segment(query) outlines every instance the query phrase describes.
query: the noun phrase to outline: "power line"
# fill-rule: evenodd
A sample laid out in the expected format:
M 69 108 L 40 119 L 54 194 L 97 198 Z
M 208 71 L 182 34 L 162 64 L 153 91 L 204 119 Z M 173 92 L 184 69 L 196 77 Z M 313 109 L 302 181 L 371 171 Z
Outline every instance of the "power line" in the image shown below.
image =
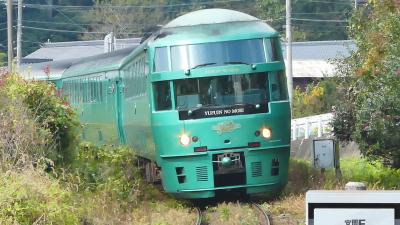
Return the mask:
M 314 27 L 319 26 L 319 27 L 323 26 L 325 27 L 328 25 L 324 24 L 308 24 L 297 23 L 293 24 L 294 26 L 309 27 Z M 333 27 L 349 27 L 345 25 L 335 24 L 330 24 L 329 27 L 330 29 L 333 25 Z
M 346 5 L 352 6 L 352 3 L 349 1 L 336 1 L 332 2 L 326 1 L 308 1 L 311 3 L 318 3 L 331 4 Z
M 181 3 L 177 4 L 159 5 L 113 5 L 91 6 L 75 6 L 53 5 L 31 4 L 24 4 L 25 7 L 32 8 L 49 8 L 80 9 L 84 9 L 103 8 L 110 8 L 117 9 L 124 8 L 122 9 L 131 8 L 151 9 L 158 8 L 166 8 L 170 7 L 187 6 L 207 5 L 212 4 L 228 3 L 239 2 L 246 2 L 243 0 L 226 0 L 222 1 L 212 1 L 196 3 Z
M 89 26 L 96 26 L 103 25 L 105 24 L 99 23 L 81 23 L 73 24 L 65 22 L 57 22 L 47 21 L 29 20 L 22 20 L 23 22 L 30 23 L 46 24 L 57 25 L 72 25 Z M 130 25 L 145 26 L 150 26 L 155 24 L 151 23 L 153 24 L 147 23 L 139 23 L 141 24 L 133 23 L 126 23 L 126 25 Z
M 110 32 L 104 32 L 86 31 L 78 31 L 66 30 L 54 29 L 44 28 L 36 27 L 26 26 L 22 26 L 22 28 L 24 28 L 36 30 L 52 31 L 56 32 L 73 33 L 91 34 L 107 34 Z M 133 35 L 138 34 L 142 34 L 140 33 L 131 33 L 117 32 L 120 34 L 131 34 Z
M 63 22 L 57 22 L 45 21 L 29 20 L 22 20 L 23 22 L 34 23 L 45 24 L 49 24 L 66 25 L 77 25 L 86 26 L 99 25 L 97 24 L 84 24 L 78 23 L 80 24 L 74 24 Z
M 297 18 L 292 18 L 292 20 L 297 21 L 302 21 L 317 22 L 336 22 L 341 23 L 348 22 L 348 20 L 333 20 L 317 19 L 313 19 Z
M 339 12 L 335 11 L 337 12 L 318 12 L 302 13 L 292 13 L 292 15 L 315 15 L 324 14 L 322 15 L 327 14 L 343 14 L 347 13 L 343 11 L 341 12 Z

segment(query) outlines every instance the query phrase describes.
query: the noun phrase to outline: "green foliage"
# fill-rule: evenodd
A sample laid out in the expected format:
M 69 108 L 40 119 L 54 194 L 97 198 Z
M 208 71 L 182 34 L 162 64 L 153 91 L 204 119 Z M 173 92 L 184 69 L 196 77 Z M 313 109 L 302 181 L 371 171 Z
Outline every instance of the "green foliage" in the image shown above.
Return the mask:
M 364 159 L 341 159 L 340 164 L 342 175 L 342 181 L 337 180 L 334 169 L 329 169 L 325 171 L 325 176 L 322 176 L 321 171 L 313 169 L 313 168 L 310 162 L 298 159 L 291 159 L 289 170 L 289 181 L 284 193 L 296 194 L 299 193 L 303 193 L 311 189 L 343 189 L 346 182 L 355 181 L 364 182 L 367 186 L 368 189 L 396 189 L 396 190 L 400 189 L 400 169 L 388 168 L 378 161 L 371 161 Z
M 344 160 L 340 161 L 342 170 L 343 182 L 354 181 L 354 180 L 359 181 L 365 182 L 369 188 L 374 189 L 400 189 L 400 169 L 395 169 L 389 168 L 385 166 L 380 162 L 376 161 L 372 163 L 364 159 L 354 159 L 350 160 Z
M 179 0 L 151 0 L 147 1 L 133 0 L 96 0 L 94 3 L 94 9 L 84 14 L 82 17 L 85 22 L 91 24 L 90 29 L 93 31 L 105 33 L 113 32 L 119 38 L 138 37 L 142 37 L 151 32 L 155 32 L 162 26 L 179 16 L 189 12 L 206 8 L 226 8 L 233 9 L 254 14 L 256 13 L 254 1 L 242 1 L 225 3 L 217 0 L 204 2 L 199 0 L 191 0 L 183 2 Z M 103 38 L 104 34 L 84 34 L 83 39 Z M 145 7 L 117 8 L 111 8 L 110 5 L 115 6 L 143 6 Z M 169 7 L 163 7 L 168 5 L 172 5 Z
M 337 97 L 336 83 L 332 80 L 327 80 L 320 81 L 316 84 L 308 84 L 306 88 L 303 92 L 298 86 L 294 91 L 293 106 L 293 114 L 294 118 L 298 118 L 303 117 L 331 112 L 332 106 L 336 105 Z
M 7 63 L 7 54 L 3 52 L 0 51 L 0 67 L 2 67 L 6 65 Z
M 391 162 L 393 166 L 400 167 L 400 59 L 400 19 L 400 11 L 396 9 L 392 1 L 371 1 L 367 8 L 362 8 L 352 17 L 350 28 L 350 34 L 357 44 L 358 49 L 348 58 L 337 62 L 338 74 L 342 76 L 339 80 L 339 102 L 336 116 L 333 123 L 335 135 L 341 140 L 354 140 L 359 144 L 362 154 L 372 160 L 379 159 Z
M 0 218 L 1 224 L 79 224 L 79 212 L 73 203 L 71 192 L 61 187 L 58 181 L 43 174 L 29 170 L 18 173 L 9 171 L 6 173 L 0 172 Z
M 75 180 L 67 180 L 77 186 L 79 190 L 85 190 L 94 192 L 99 191 L 103 191 L 107 192 L 110 198 L 123 202 L 126 204 L 133 204 L 137 203 L 139 195 L 141 194 L 140 189 L 141 180 L 138 168 L 137 167 L 137 157 L 132 149 L 124 147 L 116 147 L 108 146 L 98 147 L 89 143 L 82 143 L 78 154 L 72 168 L 74 173 L 78 175 L 78 177 L 75 176 L 69 177 Z
M 352 9 L 352 2 L 338 2 L 334 0 L 319 1 L 307 0 L 300 1 L 292 1 L 292 17 L 296 19 L 292 19 L 293 39 L 296 41 L 306 40 L 310 41 L 319 40 L 337 40 L 348 39 L 347 36 L 345 22 L 337 22 L 339 20 L 347 20 L 349 13 Z M 284 34 L 285 16 L 286 9 L 285 0 L 257 0 L 256 2 L 258 6 L 259 16 L 264 19 L 283 35 Z M 328 20 L 335 20 L 336 22 L 330 21 Z
M 0 171 L 14 170 L 16 169 L 20 170 L 32 167 L 35 164 L 39 162 L 46 162 L 45 158 L 53 154 L 54 151 L 52 137 L 51 133 L 44 129 L 41 129 L 38 123 L 30 116 L 30 112 L 20 99 L 11 100 L 3 96 L 2 91 L 0 87 Z
M 79 123 L 77 116 L 67 102 L 58 96 L 57 91 L 54 85 L 46 82 L 36 81 L 27 81 L 15 76 L 3 77 L 2 80 L 3 84 L 0 88 L 3 96 L 7 96 L 12 101 L 16 101 L 19 99 L 24 103 L 35 122 L 45 131 L 50 133 L 55 144 L 53 154 L 48 155 L 47 157 L 57 164 L 64 163 L 70 163 L 73 159 L 76 146 L 78 139 L 77 134 Z

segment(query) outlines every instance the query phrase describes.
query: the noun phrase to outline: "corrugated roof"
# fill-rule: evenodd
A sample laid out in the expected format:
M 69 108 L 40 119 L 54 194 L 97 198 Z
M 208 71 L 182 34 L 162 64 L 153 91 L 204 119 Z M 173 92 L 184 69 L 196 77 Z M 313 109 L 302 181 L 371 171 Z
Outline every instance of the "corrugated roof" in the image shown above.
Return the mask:
M 44 42 L 43 47 L 32 53 L 23 58 L 27 59 L 51 59 L 54 61 L 87 57 L 104 53 L 104 40 L 95 40 L 93 41 L 85 41 L 67 42 L 45 43 Z M 137 47 L 140 43 L 141 38 L 133 38 L 129 39 L 117 39 L 116 44 L 116 50 L 131 47 Z
M 355 50 L 355 43 L 350 40 L 340 40 L 338 41 L 320 41 L 300 42 L 296 42 L 292 43 L 292 54 L 293 60 L 327 60 L 340 57 L 346 57 L 350 55 L 350 51 Z M 285 51 L 285 48 L 282 50 Z
M 339 41 L 323 41 L 301 42 L 296 42 L 292 43 L 292 69 L 294 78 L 316 78 L 329 77 L 335 75 L 335 67 L 332 63 L 328 62 L 333 59 L 347 57 L 357 48 L 354 42 L 350 40 L 341 40 Z M 285 55 L 286 44 L 283 45 L 284 57 Z

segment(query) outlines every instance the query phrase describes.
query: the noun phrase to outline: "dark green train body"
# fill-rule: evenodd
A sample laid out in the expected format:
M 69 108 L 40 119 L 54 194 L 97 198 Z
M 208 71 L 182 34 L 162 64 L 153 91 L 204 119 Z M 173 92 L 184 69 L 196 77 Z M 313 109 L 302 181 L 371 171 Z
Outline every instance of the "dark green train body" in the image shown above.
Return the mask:
M 210 9 L 193 12 L 175 19 L 149 38 L 138 47 L 70 62 L 68 67 L 52 76 L 54 81 L 68 98 L 79 114 L 83 125 L 82 138 L 99 144 L 111 143 L 129 145 L 148 162 L 155 162 L 161 174 L 162 182 L 165 191 L 181 198 L 206 198 L 214 196 L 216 190 L 244 189 L 249 194 L 274 194 L 283 188 L 287 181 L 290 146 L 290 109 L 287 93 L 281 49 L 277 32 L 258 19 L 242 13 L 229 10 Z M 148 178 L 154 176 L 155 169 L 151 163 L 146 163 Z

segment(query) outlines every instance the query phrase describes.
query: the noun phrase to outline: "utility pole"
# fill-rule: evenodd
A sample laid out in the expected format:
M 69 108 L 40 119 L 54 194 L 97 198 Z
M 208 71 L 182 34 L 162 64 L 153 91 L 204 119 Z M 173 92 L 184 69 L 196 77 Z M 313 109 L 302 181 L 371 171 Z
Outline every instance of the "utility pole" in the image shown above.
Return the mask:
M 10 73 L 12 69 L 13 54 L 12 37 L 12 8 L 13 4 L 12 0 L 7 0 L 7 28 L 8 46 L 8 69 Z
M 293 87 L 292 66 L 292 44 L 291 23 L 291 0 L 286 0 L 286 65 L 287 83 L 289 96 L 289 100 L 292 108 L 293 92 Z
M 21 43 L 22 35 L 22 6 L 23 0 L 18 0 L 18 14 L 17 21 L 18 19 L 17 26 L 17 68 L 17 72 L 20 72 L 20 67 L 22 55 L 22 50 L 21 52 L 22 46 L 22 41 Z
M 357 0 L 354 0 L 354 8 L 357 9 Z

